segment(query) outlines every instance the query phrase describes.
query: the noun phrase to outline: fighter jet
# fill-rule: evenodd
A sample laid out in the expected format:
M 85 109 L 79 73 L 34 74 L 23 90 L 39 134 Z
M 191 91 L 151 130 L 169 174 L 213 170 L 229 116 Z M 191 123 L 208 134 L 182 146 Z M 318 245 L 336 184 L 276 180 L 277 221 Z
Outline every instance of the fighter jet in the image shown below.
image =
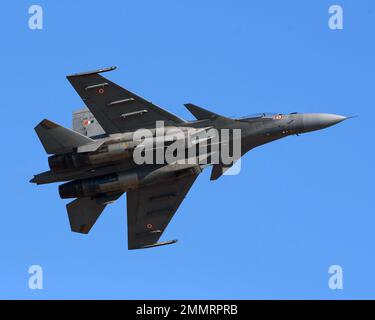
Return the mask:
M 340 115 L 322 113 L 318 114 L 282 113 L 270 114 L 266 113 L 238 118 L 232 118 L 217 114 L 192 104 L 184 104 L 196 119 L 192 121 L 187 121 L 163 109 L 103 77 L 101 74 L 116 69 L 113 67 L 66 76 L 68 80 L 86 105 L 85 109 L 73 113 L 73 130 L 64 127 L 45 119 L 36 126 L 35 130 L 46 152 L 51 155 L 48 160 L 50 170 L 36 175 L 29 181 L 38 184 L 65 182 L 58 187 L 61 199 L 71 198 L 76 199 L 66 205 L 72 232 L 87 234 L 93 226 L 105 207 L 127 193 L 128 249 L 148 248 L 175 243 L 177 240 L 158 242 L 167 226 L 199 174 L 207 167 L 212 167 L 211 180 L 215 180 L 222 176 L 239 158 L 252 149 L 272 141 L 292 135 L 296 135 L 325 128 L 341 122 L 348 118 Z M 180 158 L 173 162 L 151 163 L 140 164 L 134 158 L 137 148 L 142 147 L 144 151 L 156 152 L 167 148 L 163 145 L 160 149 L 155 143 L 159 137 L 165 138 L 168 134 L 158 132 L 157 125 L 161 121 L 166 128 L 182 131 L 182 137 L 174 139 L 183 141 L 192 136 L 196 136 L 214 130 L 230 130 L 240 132 L 239 138 L 234 138 L 234 134 L 226 138 L 213 139 L 209 134 L 196 144 L 207 147 L 202 155 L 193 154 L 193 161 L 180 162 Z M 232 146 L 236 143 L 240 145 L 240 154 L 229 162 L 224 162 L 220 155 L 213 157 L 212 146 L 219 146 L 218 151 L 226 144 Z M 141 130 L 149 130 L 152 142 L 146 146 L 144 138 L 135 138 L 135 133 Z M 191 144 L 185 148 L 197 148 Z

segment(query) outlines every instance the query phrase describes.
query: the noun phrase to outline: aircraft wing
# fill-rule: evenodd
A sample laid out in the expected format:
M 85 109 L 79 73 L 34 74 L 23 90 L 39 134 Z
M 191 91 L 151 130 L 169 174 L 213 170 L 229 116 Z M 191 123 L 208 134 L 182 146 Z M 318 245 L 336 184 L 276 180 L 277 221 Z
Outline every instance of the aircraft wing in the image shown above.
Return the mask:
M 184 120 L 168 112 L 137 95 L 123 88 L 100 75 L 99 73 L 113 70 L 114 67 L 110 68 L 67 76 L 67 78 L 107 134 L 119 133 L 136 130 L 142 128 L 155 127 L 155 121 L 164 121 L 166 125 L 175 125 L 184 121 Z
M 157 242 L 180 205 L 197 177 L 197 174 L 183 177 L 171 182 L 163 182 L 155 185 L 147 186 L 127 192 L 127 212 L 128 234 L 128 249 L 138 249 L 170 244 L 176 242 L 177 240 L 162 242 Z

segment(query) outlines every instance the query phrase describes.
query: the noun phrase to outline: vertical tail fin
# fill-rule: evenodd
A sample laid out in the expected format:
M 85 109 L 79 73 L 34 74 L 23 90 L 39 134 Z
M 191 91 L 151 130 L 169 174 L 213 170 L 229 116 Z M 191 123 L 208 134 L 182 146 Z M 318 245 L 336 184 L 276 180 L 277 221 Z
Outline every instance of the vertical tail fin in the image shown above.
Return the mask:
M 77 110 L 73 113 L 72 120 L 72 124 L 73 130 L 81 134 L 94 139 L 98 137 L 102 137 L 106 133 L 96 120 L 93 115 L 87 107 L 83 109 Z

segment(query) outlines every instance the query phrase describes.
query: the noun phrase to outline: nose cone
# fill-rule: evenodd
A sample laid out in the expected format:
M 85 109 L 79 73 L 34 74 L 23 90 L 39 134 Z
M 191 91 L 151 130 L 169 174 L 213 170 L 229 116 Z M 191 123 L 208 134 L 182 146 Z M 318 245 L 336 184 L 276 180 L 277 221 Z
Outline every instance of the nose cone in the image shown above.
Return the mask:
M 346 117 L 340 115 L 330 114 L 325 114 L 321 113 L 323 114 L 304 114 L 302 119 L 304 132 L 307 132 L 321 129 L 334 125 L 347 119 Z

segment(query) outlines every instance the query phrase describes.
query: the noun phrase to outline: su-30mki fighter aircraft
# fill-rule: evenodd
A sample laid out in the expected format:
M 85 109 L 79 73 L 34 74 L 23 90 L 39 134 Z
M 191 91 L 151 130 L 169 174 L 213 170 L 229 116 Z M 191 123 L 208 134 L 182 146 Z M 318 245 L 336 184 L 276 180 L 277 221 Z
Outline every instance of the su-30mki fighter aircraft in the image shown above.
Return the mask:
M 105 78 L 99 74 L 116 69 L 114 67 L 72 75 L 66 77 L 88 107 L 73 113 L 73 131 L 46 119 L 41 122 L 34 128 L 46 152 L 51 155 L 48 159 L 50 170 L 34 176 L 31 182 L 38 184 L 65 182 L 58 187 L 61 198 L 76 198 L 66 206 L 72 232 L 88 233 L 106 206 L 120 197 L 123 193 L 127 193 L 128 249 L 148 248 L 173 243 L 177 240 L 158 242 L 165 229 L 197 177 L 205 167 L 212 166 L 211 180 L 216 180 L 244 154 L 257 146 L 288 136 L 326 128 L 347 119 L 343 116 L 331 114 L 263 114 L 234 119 L 211 112 L 192 104 L 185 104 L 186 108 L 195 116 L 196 120 L 188 121 L 170 113 Z M 165 156 L 155 161 L 160 153 Z M 164 126 L 162 131 L 158 126 L 161 122 Z M 224 148 L 229 152 L 224 157 Z

